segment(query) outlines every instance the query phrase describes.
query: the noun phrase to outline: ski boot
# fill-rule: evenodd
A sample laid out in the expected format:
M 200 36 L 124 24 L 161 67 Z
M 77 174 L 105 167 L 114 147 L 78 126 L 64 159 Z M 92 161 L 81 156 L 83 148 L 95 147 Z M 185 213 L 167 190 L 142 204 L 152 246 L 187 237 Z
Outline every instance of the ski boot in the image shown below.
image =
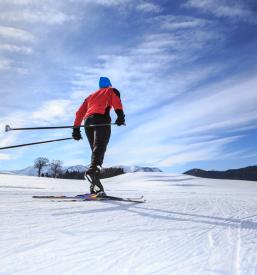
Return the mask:
M 96 166 L 90 166 L 88 170 L 86 171 L 85 176 L 88 180 L 90 183 L 90 192 L 91 194 L 95 194 L 100 196 L 102 194 L 103 197 L 103 193 L 106 197 L 106 195 L 104 192 L 104 189 L 101 183 L 99 178 L 100 174 L 100 169 Z
M 101 197 L 99 198 L 103 197 L 106 197 L 107 195 L 103 190 L 99 190 L 101 191 L 96 192 L 96 197 Z

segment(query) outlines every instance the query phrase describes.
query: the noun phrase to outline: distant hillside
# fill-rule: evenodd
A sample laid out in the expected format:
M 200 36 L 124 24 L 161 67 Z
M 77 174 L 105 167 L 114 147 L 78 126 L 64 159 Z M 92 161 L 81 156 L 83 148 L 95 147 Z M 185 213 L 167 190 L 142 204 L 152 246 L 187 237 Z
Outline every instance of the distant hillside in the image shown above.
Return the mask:
M 242 180 L 257 181 L 257 166 L 251 166 L 247 167 L 238 169 L 231 169 L 224 171 L 218 171 L 212 170 L 214 171 L 208 171 L 200 169 L 193 169 L 186 172 L 183 174 L 199 177 L 205 178 L 222 179 L 227 179 Z
M 101 173 L 102 178 L 104 178 L 121 174 L 125 173 L 144 172 L 162 172 L 159 168 L 151 167 L 129 166 L 112 166 L 114 167 L 104 168 Z M 67 178 L 82 179 L 84 178 L 84 174 L 88 167 L 89 166 L 78 165 L 74 165 L 76 166 L 64 167 L 62 169 L 62 176 L 60 177 Z M 1 171 L 0 173 L 17 175 L 36 176 L 37 176 L 37 169 L 36 169 L 32 166 L 23 169 L 11 171 Z M 43 176 L 50 175 L 49 169 L 47 167 L 43 167 L 41 175 Z
M 154 167 L 149 167 L 133 166 L 114 166 L 111 168 L 119 168 L 123 169 L 124 173 L 128 173 L 141 172 L 161 172 L 163 171 L 158 168 Z

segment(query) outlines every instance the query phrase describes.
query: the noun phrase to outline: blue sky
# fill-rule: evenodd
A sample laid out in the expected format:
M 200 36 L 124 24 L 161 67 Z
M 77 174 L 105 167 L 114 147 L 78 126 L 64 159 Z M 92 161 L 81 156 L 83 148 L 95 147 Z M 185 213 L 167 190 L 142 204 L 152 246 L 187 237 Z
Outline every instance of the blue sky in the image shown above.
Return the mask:
M 75 112 L 86 96 L 98 88 L 98 80 L 100 76 L 108 76 L 116 88 L 120 90 L 126 115 L 127 127 L 114 127 L 105 160 L 104 166 L 120 164 L 127 165 L 158 166 L 165 171 L 180 172 L 196 167 L 206 169 L 222 169 L 235 168 L 257 164 L 257 5 L 255 0 L 186 0 L 182 1 L 112 0 L 64 0 L 60 1 L 0 0 L 0 93 L 1 97 L 0 114 L 0 147 L 4 146 L 55 138 L 70 137 L 71 130 L 12 132 L 4 133 L 4 125 L 9 124 L 13 127 L 69 125 L 73 123 Z M 72 141 L 17 149 L 4 150 L 0 152 L 0 170 L 9 170 L 22 168 L 32 164 L 35 158 L 42 156 L 63 161 L 65 165 L 88 164 L 90 160 L 90 150 L 84 135 L 84 140 L 79 142 Z

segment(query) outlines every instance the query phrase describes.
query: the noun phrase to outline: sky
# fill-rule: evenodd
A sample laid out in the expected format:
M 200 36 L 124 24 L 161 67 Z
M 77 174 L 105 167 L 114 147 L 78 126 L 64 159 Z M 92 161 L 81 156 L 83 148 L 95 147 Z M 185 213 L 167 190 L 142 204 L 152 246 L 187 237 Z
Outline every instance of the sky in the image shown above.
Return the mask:
M 157 0 L 58 0 L 54 1 L 46 0 L 39 1 L 25 0 L 0 0 L 0 94 L 1 98 L 0 113 L 0 147 L 44 140 L 71 137 L 71 129 L 28 131 L 14 131 L 5 133 L 4 128 L 7 123 L 12 127 L 24 127 L 73 125 L 76 110 L 88 95 L 98 89 L 99 76 L 109 76 L 114 87 L 120 91 L 126 117 L 126 126 L 112 127 L 112 136 L 105 157 L 103 166 L 120 165 L 135 165 L 157 167 L 168 172 L 182 172 L 194 168 L 222 170 L 257 165 L 257 0 Z M 0 170 L 11 170 L 20 169 L 31 165 L 38 156 L 61 160 L 65 166 L 90 163 L 90 149 L 84 133 L 82 142 L 73 140 L 0 151 Z M 116 116 L 112 111 L 113 122 Z

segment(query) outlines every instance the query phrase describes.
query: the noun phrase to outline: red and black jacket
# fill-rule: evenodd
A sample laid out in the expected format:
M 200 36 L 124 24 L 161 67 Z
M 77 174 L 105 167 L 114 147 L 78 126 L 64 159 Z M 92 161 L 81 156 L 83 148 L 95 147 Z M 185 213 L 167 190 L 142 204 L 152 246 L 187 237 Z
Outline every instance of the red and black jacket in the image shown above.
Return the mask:
M 115 111 L 120 110 L 123 112 L 123 108 L 121 100 L 119 91 L 117 89 L 110 87 L 106 87 L 108 88 L 102 88 L 88 96 L 80 107 L 77 111 L 76 113 L 76 117 L 74 122 L 74 126 L 80 126 L 83 119 L 85 119 L 94 114 L 109 115 L 110 109 L 113 107 Z

